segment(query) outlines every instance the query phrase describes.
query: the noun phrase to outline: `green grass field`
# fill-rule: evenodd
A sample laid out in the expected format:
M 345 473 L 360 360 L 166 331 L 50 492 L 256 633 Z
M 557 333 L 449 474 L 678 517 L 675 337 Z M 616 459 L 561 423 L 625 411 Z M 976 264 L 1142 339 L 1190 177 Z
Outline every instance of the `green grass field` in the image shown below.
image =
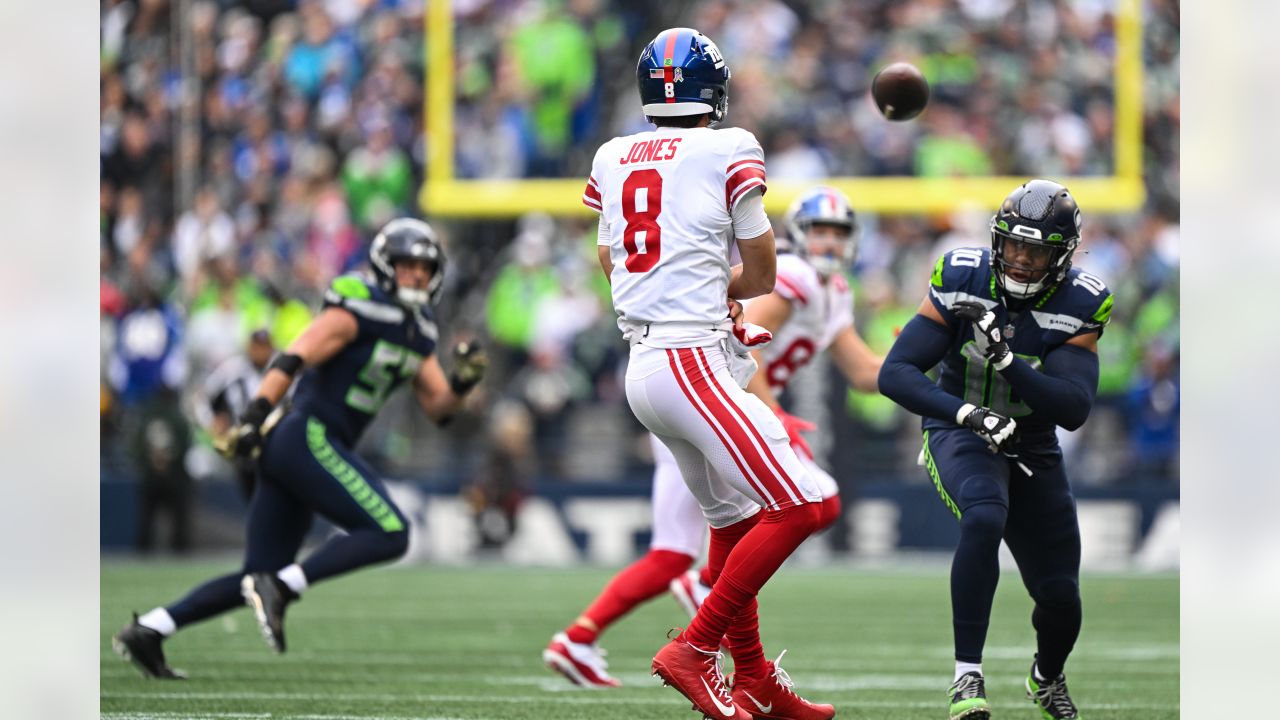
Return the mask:
M 276 657 L 264 646 L 247 608 L 187 630 L 165 645 L 170 664 L 191 674 L 186 682 L 149 681 L 111 652 L 109 639 L 134 610 L 143 611 L 174 598 L 209 575 L 231 569 L 235 563 L 144 564 L 103 561 L 101 588 L 101 717 L 117 720 L 298 718 L 311 720 L 489 718 L 694 718 L 686 700 L 648 675 L 649 662 L 668 629 L 686 620 L 672 598 L 659 597 L 613 627 L 601 641 L 624 688 L 605 692 L 579 689 L 542 667 L 540 652 L 552 633 L 571 621 L 610 576 L 609 570 L 520 570 L 497 567 L 375 569 L 313 588 L 289 613 L 289 653 Z M 946 718 L 945 690 L 952 676 L 946 569 L 896 571 L 784 569 L 762 592 L 762 629 L 770 658 L 787 647 L 785 665 L 803 696 L 835 704 L 838 718 Z M 1071 689 L 1087 720 L 1173 719 L 1179 717 L 1179 618 L 1177 577 L 1107 576 L 1085 577 L 1085 628 L 1068 669 Z M 1029 603 L 1015 574 L 1002 577 L 984 664 L 995 718 L 1037 720 L 1039 713 L 1024 697 L 1022 685 L 1033 651 Z

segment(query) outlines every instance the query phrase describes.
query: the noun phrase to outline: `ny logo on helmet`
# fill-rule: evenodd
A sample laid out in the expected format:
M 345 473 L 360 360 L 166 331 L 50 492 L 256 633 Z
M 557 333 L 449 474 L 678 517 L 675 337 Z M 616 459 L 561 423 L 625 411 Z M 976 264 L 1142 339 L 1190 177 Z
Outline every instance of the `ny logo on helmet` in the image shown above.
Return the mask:
M 705 50 L 714 62 L 714 68 L 718 70 L 724 67 L 725 62 L 720 52 L 714 42 L 704 36 L 705 42 Z

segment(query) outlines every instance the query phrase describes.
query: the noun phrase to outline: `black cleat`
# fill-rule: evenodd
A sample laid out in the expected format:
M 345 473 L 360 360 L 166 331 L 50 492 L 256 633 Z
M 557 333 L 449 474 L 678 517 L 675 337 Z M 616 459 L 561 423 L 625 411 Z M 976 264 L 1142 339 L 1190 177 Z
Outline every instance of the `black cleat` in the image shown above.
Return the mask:
M 987 720 L 991 717 L 990 708 L 985 693 L 985 684 L 983 676 L 974 670 L 961 676 L 949 689 L 950 698 L 949 715 L 950 720 Z
M 138 624 L 138 615 L 134 612 L 132 622 L 120 630 L 112 639 L 113 650 L 123 658 L 132 662 L 146 678 L 169 679 L 184 679 L 188 676 L 181 670 L 171 668 L 167 665 L 162 648 L 163 634 Z
M 241 583 L 241 593 L 247 605 L 253 609 L 262 634 L 269 647 L 279 653 L 284 653 L 286 649 L 284 630 L 284 616 L 286 606 L 299 597 L 287 585 L 272 573 L 254 573 L 243 576 Z
M 1079 719 L 1079 713 L 1070 696 L 1067 687 L 1064 674 L 1060 673 L 1055 679 L 1045 682 L 1038 681 L 1035 676 L 1036 667 L 1034 662 L 1026 680 L 1027 697 L 1039 707 L 1042 717 L 1046 720 L 1075 720 Z

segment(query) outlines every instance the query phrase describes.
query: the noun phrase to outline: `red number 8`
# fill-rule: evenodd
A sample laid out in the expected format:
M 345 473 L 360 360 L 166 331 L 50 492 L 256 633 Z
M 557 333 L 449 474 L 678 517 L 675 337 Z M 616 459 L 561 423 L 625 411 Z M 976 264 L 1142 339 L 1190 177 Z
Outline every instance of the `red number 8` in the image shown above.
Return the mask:
M 628 254 L 624 265 L 630 273 L 647 273 L 658 263 L 661 253 L 661 229 L 657 221 L 661 208 L 661 199 L 663 180 L 661 174 L 656 169 L 642 169 L 631 172 L 624 183 L 622 201 L 623 216 L 627 223 L 624 232 L 623 244 Z M 636 204 L 637 197 L 642 190 L 646 196 L 645 210 L 637 211 Z M 640 233 L 643 233 L 644 251 L 639 251 Z
M 776 388 L 786 385 L 791 376 L 810 361 L 814 355 L 816 348 L 813 342 L 806 338 L 801 337 L 792 342 L 782 354 L 766 367 L 766 379 L 771 387 Z

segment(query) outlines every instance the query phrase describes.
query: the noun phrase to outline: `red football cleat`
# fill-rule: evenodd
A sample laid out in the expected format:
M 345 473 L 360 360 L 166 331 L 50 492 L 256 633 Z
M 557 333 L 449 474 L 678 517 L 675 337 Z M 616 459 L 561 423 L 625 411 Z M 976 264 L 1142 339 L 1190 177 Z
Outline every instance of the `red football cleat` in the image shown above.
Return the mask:
M 559 672 L 572 682 L 582 687 L 595 688 L 604 688 L 619 687 L 621 682 L 607 674 L 607 663 L 603 660 L 604 651 L 594 644 L 576 643 L 570 641 L 564 632 L 555 634 L 547 647 L 543 652 L 543 659 L 548 667 Z
M 835 716 L 833 705 L 812 703 L 800 697 L 792 690 L 794 683 L 779 664 L 786 651 L 784 650 L 774 662 L 768 664 L 772 667 L 773 673 L 762 680 L 752 680 L 740 676 L 736 677 L 732 695 L 739 708 L 745 710 L 756 720 L 829 720 Z
M 702 584 L 698 570 L 689 570 L 669 582 L 669 590 L 683 609 L 688 613 L 691 618 L 695 616 L 702 603 L 711 592 L 711 588 Z
M 721 665 L 722 653 L 702 651 L 683 640 L 676 639 L 664 646 L 653 659 L 652 668 L 653 674 L 662 678 L 665 684 L 674 687 L 693 703 L 693 708 L 712 720 L 751 720 L 751 715 L 735 704 L 733 698 L 725 684 Z

